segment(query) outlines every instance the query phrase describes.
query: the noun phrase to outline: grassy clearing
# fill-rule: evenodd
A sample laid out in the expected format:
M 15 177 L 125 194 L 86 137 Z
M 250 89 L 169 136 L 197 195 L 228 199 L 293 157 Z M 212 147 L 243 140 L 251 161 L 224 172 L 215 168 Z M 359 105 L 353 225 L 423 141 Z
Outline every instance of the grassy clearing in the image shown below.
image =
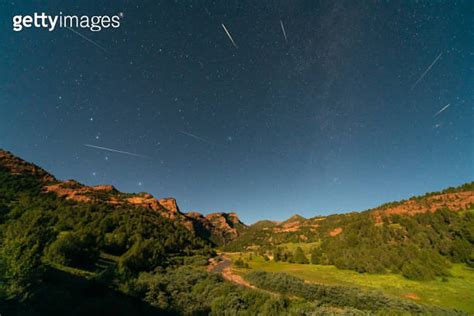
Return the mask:
M 464 265 L 458 264 L 452 266 L 451 271 L 453 276 L 448 278 L 446 282 L 440 279 L 422 282 L 409 280 L 399 275 L 393 274 L 363 274 L 348 270 L 340 270 L 333 266 L 316 265 L 308 264 L 292 264 L 283 262 L 265 261 L 259 256 L 253 256 L 251 261 L 247 261 L 252 269 L 260 269 L 269 272 L 284 272 L 304 279 L 311 282 L 335 285 L 356 286 L 364 288 L 378 289 L 389 295 L 393 295 L 406 298 L 411 298 L 420 303 L 460 309 L 470 313 L 474 313 L 474 304 L 471 303 L 474 296 L 474 270 Z M 236 273 L 244 274 L 250 271 L 247 269 L 235 269 Z M 231 254 L 230 257 L 234 259 L 238 258 L 240 254 Z M 248 260 L 248 254 L 244 254 L 243 259 Z

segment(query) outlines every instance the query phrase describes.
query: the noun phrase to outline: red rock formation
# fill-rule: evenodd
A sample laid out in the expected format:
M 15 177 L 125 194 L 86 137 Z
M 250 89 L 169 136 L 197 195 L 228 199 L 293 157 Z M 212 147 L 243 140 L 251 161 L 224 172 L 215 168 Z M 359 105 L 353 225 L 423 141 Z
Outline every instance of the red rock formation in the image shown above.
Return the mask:
M 178 213 L 180 212 L 178 207 L 176 199 L 172 198 L 163 198 L 158 200 L 161 205 L 170 212 L 174 213 Z
M 57 180 L 50 174 L 43 169 L 33 164 L 27 162 L 15 156 L 8 151 L 4 151 L 0 149 L 0 165 L 8 170 L 11 174 L 18 175 L 31 175 L 37 178 L 43 182 L 56 182 Z
M 329 232 L 329 235 L 332 237 L 334 237 L 340 234 L 341 232 L 342 234 L 343 228 L 339 227 L 338 227 L 333 230 Z
M 372 211 L 377 223 L 380 223 L 382 215 L 403 215 L 412 216 L 421 213 L 432 212 L 445 207 L 452 211 L 460 211 L 474 204 L 474 191 L 466 191 L 462 192 L 433 194 L 435 195 L 413 199 L 397 203 L 393 206 L 386 206 L 379 207 L 373 210 Z
M 15 156 L 7 151 L 0 150 L 0 167 L 6 168 L 12 175 L 31 175 L 43 182 L 43 191 L 46 193 L 53 193 L 62 198 L 84 203 L 107 203 L 112 205 L 140 207 L 149 209 L 157 212 L 162 216 L 174 220 L 188 229 L 206 237 L 213 236 L 215 240 L 224 242 L 237 237 L 239 233 L 239 229 L 246 226 L 239 219 L 236 213 L 216 213 L 210 214 L 206 217 L 201 214 L 196 212 L 192 212 L 185 214 L 181 213 L 175 198 L 167 198 L 157 199 L 152 195 L 147 193 L 129 194 L 122 193 L 117 190 L 111 185 L 102 185 L 90 186 L 84 185 L 74 180 L 60 181 L 55 178 L 44 170 Z

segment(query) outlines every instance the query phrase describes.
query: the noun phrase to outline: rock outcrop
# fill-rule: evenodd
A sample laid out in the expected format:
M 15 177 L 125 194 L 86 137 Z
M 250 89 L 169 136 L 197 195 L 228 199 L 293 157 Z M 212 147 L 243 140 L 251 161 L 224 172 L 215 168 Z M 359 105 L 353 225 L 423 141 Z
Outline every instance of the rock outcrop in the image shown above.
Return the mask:
M 32 176 L 38 179 L 42 182 L 46 183 L 51 182 L 56 182 L 55 177 L 50 174 L 43 169 L 33 164 L 27 162 L 15 156 L 11 153 L 0 149 L 0 166 L 8 170 L 11 174 L 16 175 L 27 175 Z
M 119 192 L 113 185 L 104 185 L 88 186 L 73 180 L 60 181 L 43 169 L 33 164 L 23 160 L 6 151 L 0 150 L 0 168 L 4 168 L 13 175 L 24 176 L 31 176 L 38 180 L 42 187 L 45 193 L 53 193 L 62 198 L 82 203 L 105 203 L 117 206 L 127 206 L 146 208 L 157 212 L 164 217 L 173 220 L 206 239 L 216 244 L 225 243 L 237 237 L 239 232 L 246 227 L 239 219 L 236 213 L 215 213 L 205 216 L 196 212 L 192 212 L 185 214 L 180 211 L 176 199 L 172 198 L 164 198 L 158 199 L 148 193 L 140 193 L 132 194 Z
M 454 211 L 458 211 L 463 210 L 473 205 L 474 205 L 474 191 L 470 190 L 466 191 L 462 191 L 452 193 L 446 192 L 435 193 L 427 196 L 418 197 L 396 203 L 390 203 L 371 210 L 378 223 L 381 222 L 381 216 L 401 215 L 412 216 L 417 214 L 437 211 L 439 209 L 445 208 Z
M 212 236 L 211 240 L 217 244 L 224 244 L 238 237 L 240 234 L 246 227 L 240 220 L 236 213 L 212 213 L 205 216 L 197 212 L 191 212 L 184 214 L 189 218 L 193 219 L 195 228 L 198 232 L 208 233 Z

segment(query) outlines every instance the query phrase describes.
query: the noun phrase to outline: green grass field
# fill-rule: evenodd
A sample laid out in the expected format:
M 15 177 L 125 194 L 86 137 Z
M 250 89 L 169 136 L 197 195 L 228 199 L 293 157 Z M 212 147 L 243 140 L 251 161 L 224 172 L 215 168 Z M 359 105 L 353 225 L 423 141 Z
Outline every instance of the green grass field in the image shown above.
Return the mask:
M 447 282 L 440 279 L 431 281 L 411 281 L 399 275 L 393 274 L 364 274 L 349 270 L 340 270 L 333 266 L 316 265 L 308 264 L 292 264 L 284 262 L 265 261 L 261 256 L 252 256 L 252 260 L 248 261 L 248 255 L 244 253 L 243 257 L 249 264 L 252 270 L 261 270 L 269 272 L 284 272 L 304 279 L 310 282 L 334 285 L 355 286 L 370 289 L 377 289 L 388 295 L 392 295 L 406 298 L 410 298 L 419 303 L 459 309 L 470 313 L 474 313 L 474 306 L 473 302 L 474 294 L 474 270 L 458 263 L 451 268 L 452 277 L 447 278 Z M 250 271 L 247 269 L 235 269 L 236 273 L 244 274 Z M 239 258 L 240 254 L 230 254 L 230 257 L 234 259 Z

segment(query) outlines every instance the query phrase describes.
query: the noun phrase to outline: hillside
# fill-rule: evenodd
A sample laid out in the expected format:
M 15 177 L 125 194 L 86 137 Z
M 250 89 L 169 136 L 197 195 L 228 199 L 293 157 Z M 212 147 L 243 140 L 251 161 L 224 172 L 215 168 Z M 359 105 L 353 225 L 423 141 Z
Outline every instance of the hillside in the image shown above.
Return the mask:
M 307 219 L 297 215 L 283 222 L 262 221 L 247 228 L 234 213 L 212 213 L 205 216 L 196 212 L 182 213 L 174 198 L 158 199 L 146 193 L 130 194 L 121 192 L 109 185 L 87 186 L 73 180 L 61 181 L 44 170 L 5 151 L 0 151 L 0 312 L 10 315 L 101 315 L 105 313 L 117 315 L 287 315 L 337 314 L 346 315 L 404 314 L 429 314 L 464 315 L 460 311 L 424 305 L 378 293 L 343 286 L 307 285 L 300 279 L 281 274 L 255 273 L 249 275 L 249 281 L 260 289 L 246 288 L 224 280 L 219 274 L 207 272 L 208 261 L 218 261 L 213 247 L 218 244 L 225 248 L 254 249 L 267 260 L 270 255 L 273 261 L 303 262 L 304 252 L 297 247 L 293 255 L 280 243 L 292 241 L 318 241 L 307 245 L 320 245 L 311 257 L 311 261 L 354 269 L 366 268 L 363 272 L 369 272 L 377 257 L 380 262 L 390 261 L 394 258 L 382 258 L 387 249 L 398 255 L 398 261 L 414 260 L 416 265 L 400 268 L 403 273 L 414 278 L 445 274 L 447 261 L 472 263 L 469 253 L 472 249 L 472 212 L 444 210 L 417 213 L 409 216 L 397 214 L 380 215 L 373 211 Z M 398 237 L 411 242 L 398 248 L 384 248 L 384 239 L 377 234 L 394 238 L 393 232 L 401 232 Z M 459 193 L 472 191 L 472 183 L 461 188 L 450 189 L 451 198 L 464 195 Z M 423 252 L 404 251 L 413 247 L 420 249 L 425 242 Z M 357 261 L 359 252 L 372 260 Z M 429 265 L 420 261 L 421 255 L 430 258 Z M 429 227 L 433 228 L 439 235 L 433 235 Z M 441 249 L 445 252 L 437 254 L 432 251 Z M 453 202 L 449 205 L 467 205 Z
M 457 187 L 415 197 L 404 201 L 389 203 L 367 211 L 316 217 L 306 219 L 297 215 L 291 217 L 287 220 L 279 223 L 267 221 L 258 222 L 244 230 L 240 236 L 225 246 L 226 251 L 254 251 L 282 261 L 292 261 L 294 254 L 284 247 L 285 243 L 308 243 L 315 245 L 310 255 L 314 263 L 333 265 L 340 268 L 372 273 L 399 273 L 410 279 L 429 279 L 447 274 L 447 269 L 451 263 L 461 262 L 474 267 L 474 182 Z
M 227 248 L 231 249 L 235 246 L 240 247 L 270 246 L 288 242 L 309 242 L 319 240 L 325 237 L 334 237 L 344 231 L 344 226 L 352 222 L 357 218 L 363 217 L 373 222 L 374 225 L 383 225 L 383 221 L 389 221 L 400 216 L 404 216 L 413 217 L 420 214 L 433 213 L 439 210 L 445 210 L 453 212 L 460 212 L 474 208 L 474 181 L 457 187 L 449 188 L 440 192 L 436 192 L 428 193 L 422 196 L 415 196 L 407 200 L 395 202 L 387 203 L 375 208 L 360 213 L 354 212 L 343 214 L 337 214 L 326 216 L 318 216 L 307 219 L 299 215 L 294 215 L 282 222 L 277 222 L 266 220 L 257 222 L 244 230 L 237 239 L 229 244 Z
M 111 185 L 86 186 L 74 180 L 60 181 L 43 169 L 31 163 L 26 162 L 10 153 L 6 151 L 0 150 L 0 166 L 14 175 L 27 175 L 37 180 L 40 184 L 40 191 L 47 193 L 53 193 L 59 197 L 71 201 L 91 204 L 98 203 L 103 203 L 115 206 L 126 207 L 130 206 L 148 209 L 152 210 L 161 216 L 172 220 L 185 227 L 200 237 L 209 241 L 215 245 L 224 244 L 232 239 L 235 239 L 245 227 L 238 217 L 236 213 L 214 213 L 204 216 L 202 214 L 194 212 L 186 214 L 181 212 L 175 198 L 164 198 L 158 199 L 147 193 L 141 193 L 133 194 L 120 192 Z

